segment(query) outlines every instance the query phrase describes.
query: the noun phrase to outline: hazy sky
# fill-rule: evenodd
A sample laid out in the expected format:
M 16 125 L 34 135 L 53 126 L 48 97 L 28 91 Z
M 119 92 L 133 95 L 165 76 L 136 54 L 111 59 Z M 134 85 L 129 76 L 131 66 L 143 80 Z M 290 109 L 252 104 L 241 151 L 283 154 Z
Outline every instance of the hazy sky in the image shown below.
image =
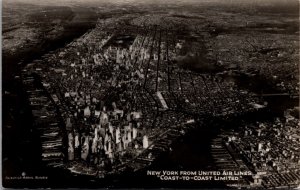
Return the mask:
M 229 2 L 227 3 L 234 2 L 247 2 L 252 3 L 250 2 L 261 3 L 266 2 L 271 3 L 280 2 L 284 2 L 286 3 L 298 1 L 299 2 L 300 0 L 3 0 L 4 4 L 6 2 L 14 2 L 33 3 L 52 3 L 50 4 L 59 3 L 65 3 L 80 2 L 82 3 L 87 2 L 91 2 L 95 3 L 100 2 L 98 3 L 107 2 L 120 2 L 118 3 L 127 2 L 151 2 L 160 3 L 158 2 L 167 3 L 175 2 L 180 3 L 178 2 L 185 3 L 194 3 L 199 2 L 197 3 L 206 2 Z
M 141 4 L 145 3 L 149 3 L 176 4 L 184 4 L 189 3 L 187 4 L 200 3 L 208 3 L 206 2 L 214 3 L 212 2 L 217 3 L 219 2 L 223 4 L 253 4 L 258 4 L 256 5 L 262 4 L 267 5 L 279 3 L 282 4 L 286 4 L 298 2 L 298 4 L 300 0 L 3 0 L 3 4 L 10 3 L 23 3 L 42 4 L 57 5 L 76 4 L 80 3 L 87 4 L 99 4 L 103 3 L 124 4 L 137 3 Z

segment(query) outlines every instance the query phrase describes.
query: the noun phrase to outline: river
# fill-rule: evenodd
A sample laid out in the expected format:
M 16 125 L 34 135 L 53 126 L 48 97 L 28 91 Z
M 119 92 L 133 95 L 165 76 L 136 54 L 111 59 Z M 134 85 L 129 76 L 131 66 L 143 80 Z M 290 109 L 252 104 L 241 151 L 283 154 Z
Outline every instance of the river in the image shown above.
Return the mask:
M 41 145 L 38 132 L 33 127 L 33 121 L 31 111 L 26 93 L 26 89 L 23 88 L 21 78 L 17 77 L 21 75 L 21 71 L 24 66 L 29 63 L 52 51 L 62 48 L 67 44 L 79 37 L 95 26 L 96 19 L 93 21 L 81 22 L 84 20 L 70 22 L 64 26 L 64 31 L 54 39 L 50 40 L 41 39 L 40 43 L 36 46 L 25 49 L 21 52 L 11 55 L 3 54 L 2 63 L 2 90 L 2 114 L 2 135 L 2 146 L 3 176 L 20 176 L 23 172 L 29 176 L 44 176 L 49 172 L 50 176 L 54 176 L 63 179 L 64 172 L 50 171 L 46 169 L 41 161 Z M 19 180 L 19 183 L 15 183 L 15 180 L 4 180 L 4 185 L 13 188 L 28 186 L 29 187 L 50 186 L 53 181 L 49 179 L 46 183 L 45 180 Z
M 49 180 L 32 181 L 20 180 L 20 183 L 11 184 L 8 180 L 5 185 L 12 187 L 39 187 L 43 186 L 60 187 L 124 187 L 144 187 L 154 188 L 169 187 L 186 188 L 211 187 L 220 188 L 225 186 L 221 183 L 189 181 L 185 182 L 181 181 L 161 181 L 155 177 L 146 175 L 146 169 L 157 170 L 215 170 L 210 151 L 211 140 L 220 134 L 220 129 L 230 129 L 237 126 L 241 119 L 252 120 L 266 120 L 283 115 L 283 113 L 287 108 L 291 108 L 298 105 L 298 99 L 293 99 L 289 97 L 267 97 L 263 100 L 269 103 L 263 113 L 247 115 L 242 118 L 233 118 L 227 121 L 217 120 L 212 120 L 204 125 L 194 130 L 174 143 L 172 152 L 167 152 L 163 155 L 150 167 L 135 173 L 129 172 L 115 179 L 94 180 L 88 177 L 75 177 L 67 171 L 45 168 L 40 158 L 40 147 L 39 136 L 32 126 L 33 122 L 25 91 L 20 80 L 13 77 L 19 75 L 23 66 L 51 51 L 64 47 L 69 42 L 85 33 L 92 26 L 88 24 L 83 26 L 70 26 L 60 38 L 53 41 L 46 41 L 42 42 L 40 47 L 33 48 L 24 53 L 21 53 L 15 57 L 9 57 L 3 56 L 4 79 L 3 84 L 3 132 L 3 172 L 3 176 L 19 176 L 23 171 L 28 175 L 37 176 L 48 176 Z M 270 88 L 261 81 L 253 78 L 249 80 L 237 77 L 233 79 L 241 88 L 257 93 Z M 23 59 L 23 63 L 19 65 L 20 59 Z M 272 90 L 267 91 L 272 93 Z

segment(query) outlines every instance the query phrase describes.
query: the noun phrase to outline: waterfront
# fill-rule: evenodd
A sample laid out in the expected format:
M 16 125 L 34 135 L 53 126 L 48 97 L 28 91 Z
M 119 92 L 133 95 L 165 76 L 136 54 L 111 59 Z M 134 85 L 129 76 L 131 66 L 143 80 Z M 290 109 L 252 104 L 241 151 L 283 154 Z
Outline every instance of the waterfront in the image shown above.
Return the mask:
M 126 6 L 114 14 L 94 12 L 83 16 L 96 22 L 88 22 L 78 26 L 71 22 L 63 34 L 54 41 L 42 41 L 35 47 L 27 48 L 12 60 L 5 51 L 4 64 L 5 73 L 3 86 L 4 114 L 4 133 L 9 135 L 3 138 L 4 152 L 4 176 L 46 176 L 47 180 L 29 181 L 15 184 L 9 180 L 5 181 L 8 186 L 21 187 L 25 185 L 37 187 L 41 186 L 62 187 L 147 187 L 151 188 L 192 187 L 216 187 L 235 186 L 244 187 L 253 186 L 275 187 L 279 185 L 273 182 L 279 179 L 283 184 L 294 185 L 298 181 L 293 167 L 298 155 L 291 154 L 293 146 L 285 151 L 284 156 L 289 156 L 291 160 L 286 182 L 273 173 L 280 169 L 268 160 L 275 158 L 283 163 L 282 157 L 268 154 L 270 148 L 279 153 L 283 146 L 277 147 L 273 140 L 263 140 L 260 135 L 270 134 L 280 139 L 286 135 L 289 143 L 295 137 L 290 135 L 296 129 L 297 117 L 292 116 L 297 111 L 298 103 L 296 72 L 282 62 L 275 63 L 274 56 L 281 60 L 295 61 L 287 57 L 288 53 L 294 56 L 295 52 L 289 49 L 290 44 L 279 41 L 269 45 L 271 39 L 276 39 L 284 34 L 271 35 L 261 44 L 256 43 L 260 37 L 252 35 L 256 44 L 239 43 L 245 38 L 249 40 L 248 29 L 240 36 L 233 35 L 231 30 L 218 31 L 218 19 L 182 16 L 162 12 L 148 15 L 142 12 L 149 11 L 146 5 L 143 10 L 129 14 L 124 10 L 132 8 Z M 176 176 L 161 178 L 146 175 L 148 170 L 184 171 L 197 170 L 202 171 L 251 170 L 253 175 L 236 180 L 205 180 L 181 181 Z M 282 40 L 288 42 L 293 40 L 295 36 L 292 30 Z M 254 48 L 259 45 L 261 50 L 249 50 L 249 44 Z M 244 17 L 251 20 L 258 16 L 251 14 Z M 251 63 L 255 59 L 260 60 L 261 65 Z M 208 15 L 215 16 L 214 12 L 206 11 Z M 235 20 L 231 25 L 239 25 L 240 22 Z M 226 18 L 231 15 L 224 12 L 222 16 Z M 282 75 L 281 68 L 290 75 Z M 252 28 L 248 23 L 241 28 Z M 226 47 L 225 42 L 229 39 L 233 39 Z M 104 16 L 97 20 L 96 14 Z M 277 130 L 282 127 L 282 136 Z M 71 15 L 63 13 L 69 19 Z M 15 32 L 13 28 L 7 32 Z M 249 55 L 253 59 L 245 59 Z M 262 155 L 268 155 L 267 160 Z M 263 166 L 263 173 L 259 170 Z M 284 18 L 281 22 L 287 22 Z

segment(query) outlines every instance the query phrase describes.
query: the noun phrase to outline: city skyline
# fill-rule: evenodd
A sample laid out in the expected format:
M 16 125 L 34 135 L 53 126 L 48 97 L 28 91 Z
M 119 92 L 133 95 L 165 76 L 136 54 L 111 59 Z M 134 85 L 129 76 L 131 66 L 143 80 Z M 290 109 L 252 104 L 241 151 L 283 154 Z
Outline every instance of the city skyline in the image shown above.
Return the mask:
M 299 120 L 299 40 L 298 13 L 295 6 L 298 2 L 246 1 L 165 1 L 159 3 L 155 1 L 70 1 L 40 2 L 35 0 L 25 3 L 18 0 L 3 4 L 2 42 L 3 68 L 2 82 L 3 90 L 3 178 L 4 186 L 14 188 L 34 187 L 67 188 L 251 188 L 296 188 L 300 183 Z

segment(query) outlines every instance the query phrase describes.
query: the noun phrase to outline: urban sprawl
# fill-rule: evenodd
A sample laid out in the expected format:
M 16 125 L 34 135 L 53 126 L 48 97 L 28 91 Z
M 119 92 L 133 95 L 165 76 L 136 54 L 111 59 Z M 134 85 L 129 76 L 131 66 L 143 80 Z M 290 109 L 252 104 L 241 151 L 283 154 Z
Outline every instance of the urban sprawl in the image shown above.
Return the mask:
M 129 168 L 135 171 L 150 165 L 162 152 L 171 151 L 171 145 L 177 139 L 195 128 L 205 126 L 204 118 L 227 118 L 240 116 L 249 113 L 258 112 L 266 106 L 259 96 L 244 89 L 240 89 L 234 81 L 224 79 L 222 75 L 201 73 L 182 68 L 177 64 L 182 58 L 185 51 L 189 51 L 189 56 L 198 56 L 199 49 L 198 45 L 192 45 L 186 50 L 186 44 L 197 44 L 199 35 L 205 35 L 205 31 L 195 31 L 188 33 L 185 28 L 171 23 L 156 15 L 133 18 L 124 16 L 116 19 L 99 20 L 96 27 L 63 48 L 49 53 L 27 65 L 22 72 L 23 83 L 26 87 L 36 126 L 40 132 L 42 141 L 42 158 L 50 167 L 64 167 L 75 174 L 101 177 L 114 173 L 119 173 Z M 283 118 L 278 118 L 273 122 L 258 122 L 254 124 L 245 124 L 243 131 L 224 132 L 212 141 L 212 155 L 219 170 L 244 171 L 251 171 L 252 175 L 241 178 L 239 184 L 271 188 L 281 186 L 292 187 L 300 183 L 300 173 L 299 169 L 300 159 L 299 145 L 300 139 L 299 120 L 288 110 Z

